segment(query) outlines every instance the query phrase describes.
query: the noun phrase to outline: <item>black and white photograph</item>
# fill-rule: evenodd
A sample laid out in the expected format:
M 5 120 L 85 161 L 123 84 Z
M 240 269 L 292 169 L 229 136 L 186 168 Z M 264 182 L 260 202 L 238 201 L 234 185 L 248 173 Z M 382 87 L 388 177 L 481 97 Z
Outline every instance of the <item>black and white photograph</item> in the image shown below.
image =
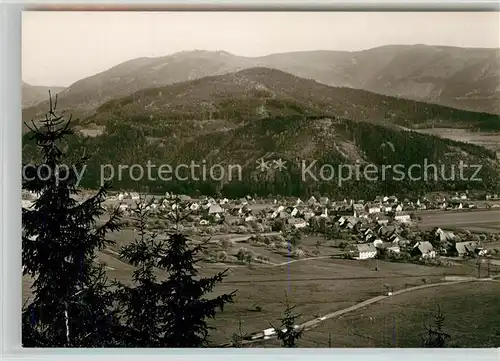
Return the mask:
M 498 12 L 407 12 L 93 11 L 24 11 L 22 15 L 22 266 L 22 347 L 29 348 L 500 348 L 500 20 Z

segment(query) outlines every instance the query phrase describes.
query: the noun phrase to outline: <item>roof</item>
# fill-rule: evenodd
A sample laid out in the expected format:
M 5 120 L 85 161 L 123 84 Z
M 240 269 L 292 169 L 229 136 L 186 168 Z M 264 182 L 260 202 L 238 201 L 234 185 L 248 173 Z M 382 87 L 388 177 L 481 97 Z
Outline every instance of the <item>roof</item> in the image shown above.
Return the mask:
M 305 220 L 300 218 L 289 218 L 287 221 L 288 224 L 300 224 L 305 222 Z
M 457 242 L 455 246 L 456 249 L 459 255 L 462 255 L 468 253 L 474 252 L 475 250 L 478 246 L 477 242 L 470 241 L 468 242 Z
M 360 253 L 363 252 L 376 252 L 376 247 L 372 244 L 356 244 L 357 248 Z
M 215 205 L 211 205 L 208 212 L 209 214 L 216 213 L 223 213 L 224 211 L 221 206 L 217 205 L 219 204 L 213 204 Z
M 434 249 L 431 243 L 427 241 L 423 241 L 425 242 L 420 242 L 416 245 L 419 251 L 423 254 L 427 254 L 433 251 Z

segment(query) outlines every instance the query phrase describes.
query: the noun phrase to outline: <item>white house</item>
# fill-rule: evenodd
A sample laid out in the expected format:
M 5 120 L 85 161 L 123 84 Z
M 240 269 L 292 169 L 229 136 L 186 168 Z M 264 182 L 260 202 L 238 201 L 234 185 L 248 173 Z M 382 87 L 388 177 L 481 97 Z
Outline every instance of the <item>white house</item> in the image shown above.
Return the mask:
M 400 213 L 396 213 L 394 217 L 394 220 L 398 222 L 407 223 L 411 221 L 411 218 L 409 214 Z
M 289 218 L 287 222 L 289 224 L 293 225 L 296 229 L 303 228 L 307 226 L 307 224 L 306 220 L 298 218 Z
M 399 203 L 398 205 L 395 205 L 392 207 L 392 211 L 395 212 L 400 212 L 404 209 L 403 208 Z
M 368 206 L 366 207 L 369 214 L 379 213 L 381 212 L 381 208 L 378 206 Z
M 375 258 L 376 254 L 377 256 L 377 251 L 376 247 L 372 244 L 355 244 L 357 245 L 352 245 L 347 248 L 348 252 L 356 259 L 362 260 L 365 259 L 370 259 Z
M 131 192 L 130 195 L 131 199 L 134 200 L 138 200 L 140 197 L 138 193 L 136 192 Z
M 214 214 L 223 213 L 224 211 L 222 207 L 220 205 L 216 204 L 212 204 L 209 209 L 208 212 L 210 214 Z
M 309 204 L 312 205 L 316 204 L 318 203 L 317 199 L 313 196 L 311 196 L 308 201 Z

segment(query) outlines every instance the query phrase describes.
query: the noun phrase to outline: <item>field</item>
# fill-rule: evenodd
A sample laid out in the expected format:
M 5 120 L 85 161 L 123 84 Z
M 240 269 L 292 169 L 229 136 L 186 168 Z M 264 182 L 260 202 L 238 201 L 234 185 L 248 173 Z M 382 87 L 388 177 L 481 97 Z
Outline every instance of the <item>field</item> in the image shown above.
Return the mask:
M 445 275 L 456 274 L 471 276 L 476 274 L 476 267 L 459 265 L 445 268 L 429 267 L 412 264 L 378 262 L 379 270 L 376 272 L 377 260 L 359 261 L 321 259 L 293 263 L 279 267 L 262 267 L 251 270 L 245 267 L 230 270 L 230 275 L 222 286 L 218 287 L 219 292 L 238 290 L 235 303 L 229 307 L 214 320 L 213 324 L 216 328 L 212 334 L 213 340 L 217 343 L 227 342 L 232 333 L 236 333 L 241 319 L 243 333 L 252 333 L 269 327 L 270 321 L 275 325 L 284 308 L 285 291 L 290 302 L 296 305 L 296 310 L 301 316 L 298 322 L 304 322 L 322 315 L 348 307 L 370 298 L 387 293 L 386 285 L 398 290 L 427 283 L 434 283 L 442 281 Z
M 500 210 L 484 210 L 470 211 L 464 210 L 462 211 L 452 211 L 424 212 L 420 213 L 421 220 L 416 224 L 421 228 L 431 228 L 436 227 L 469 230 L 473 232 L 487 232 L 500 233 Z
M 229 305 L 210 322 L 214 329 L 211 333 L 211 340 L 215 346 L 231 342 L 232 335 L 239 333 L 240 321 L 243 334 L 250 334 L 280 324 L 278 319 L 282 314 L 286 298 L 297 307 L 295 311 L 300 315 L 299 324 L 351 306 L 374 297 L 387 294 L 388 287 L 395 291 L 417 286 L 442 282 L 447 276 L 456 275 L 472 277 L 477 275 L 476 264 L 457 264 L 447 267 L 434 267 L 405 263 L 392 263 L 374 260 L 356 261 L 337 258 L 341 251 L 335 245 L 335 241 L 327 241 L 321 236 L 309 235 L 301 239 L 300 244 L 307 254 L 298 259 L 291 258 L 289 252 L 249 241 L 250 234 L 215 234 L 207 245 L 207 254 L 221 251 L 221 240 L 230 239 L 229 246 L 224 249 L 228 256 L 226 260 L 218 262 L 201 262 L 199 270 L 201 275 L 208 276 L 227 269 L 227 279 L 216 288 L 215 294 L 237 291 L 234 303 Z M 499 316 L 492 315 L 500 297 L 500 284 L 490 282 L 472 286 L 468 284 L 439 286 L 428 290 L 412 291 L 327 321 L 316 328 L 308 331 L 299 345 L 305 347 L 327 347 L 329 334 L 332 332 L 332 347 L 380 347 L 396 345 L 406 347 L 419 346 L 420 334 L 424 329 L 422 322 L 430 322 L 438 301 L 451 319 L 449 325 L 456 334 L 462 337 L 464 320 L 471 320 L 483 336 L 471 337 L 466 342 L 474 347 L 492 341 L 485 336 Z M 499 211 L 478 211 L 467 212 L 433 212 L 421 215 L 420 227 L 466 228 L 487 227 L 498 232 Z M 117 258 L 118 247 L 130 243 L 137 235 L 133 227 L 127 226 L 118 233 L 110 233 L 109 238 L 116 241 L 116 245 L 98 255 L 99 262 L 107 266 L 109 278 L 128 282 L 133 271 L 132 267 Z M 267 261 L 248 264 L 238 261 L 235 256 L 242 246 Z M 29 296 L 29 280 L 24 278 L 23 299 Z M 256 344 L 251 346 L 277 346 L 274 340 L 263 344 Z M 396 339 L 392 339 L 394 318 L 396 322 Z M 469 297 L 474 289 L 482 297 Z M 192 236 L 195 242 L 209 237 Z M 457 302 L 457 307 L 453 308 L 453 301 Z M 160 277 L 165 275 L 158 271 Z
M 484 147 L 496 151 L 498 156 L 500 156 L 500 133 L 476 132 L 471 132 L 464 129 L 440 128 L 436 128 L 432 129 L 421 129 L 415 130 L 421 133 L 428 134 L 436 135 L 445 138 L 447 138 L 458 141 L 471 143 L 483 146 Z
M 498 347 L 500 343 L 500 338 L 497 334 L 500 328 L 500 282 L 469 282 L 460 284 L 449 285 L 410 292 L 400 295 L 388 298 L 356 312 L 350 313 L 340 318 L 329 320 L 316 328 L 307 332 L 298 346 L 305 347 L 328 347 L 329 334 L 331 333 L 332 347 L 421 347 L 421 337 L 426 331 L 425 326 L 433 325 L 438 304 L 445 318 L 444 325 L 445 331 L 451 335 L 450 346 L 459 347 Z

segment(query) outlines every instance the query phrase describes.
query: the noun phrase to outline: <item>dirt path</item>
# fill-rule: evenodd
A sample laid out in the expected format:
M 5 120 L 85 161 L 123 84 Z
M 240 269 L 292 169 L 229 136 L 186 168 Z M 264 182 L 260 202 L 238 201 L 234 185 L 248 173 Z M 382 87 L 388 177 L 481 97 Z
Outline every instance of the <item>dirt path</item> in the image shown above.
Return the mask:
M 500 282 L 500 280 L 494 279 L 500 277 L 500 275 L 492 278 L 478 279 L 466 279 L 455 281 L 451 281 L 417 286 L 393 292 L 392 296 L 384 295 L 374 297 L 347 308 L 333 312 L 317 318 L 310 320 L 298 325 L 299 328 L 304 328 L 304 330 L 308 330 L 318 326 L 322 322 L 326 320 L 331 319 L 356 310 L 381 301 L 390 297 L 393 297 L 405 293 L 433 287 L 439 287 L 469 282 Z M 264 336 L 262 332 L 262 336 L 257 339 L 245 341 L 242 344 L 251 344 L 265 341 L 276 338 L 276 335 Z
M 326 259 L 331 257 L 331 255 L 325 255 L 327 256 L 309 257 L 310 258 L 297 259 L 285 262 L 269 265 L 272 267 L 277 267 L 293 263 L 297 262 L 315 260 L 322 259 Z

